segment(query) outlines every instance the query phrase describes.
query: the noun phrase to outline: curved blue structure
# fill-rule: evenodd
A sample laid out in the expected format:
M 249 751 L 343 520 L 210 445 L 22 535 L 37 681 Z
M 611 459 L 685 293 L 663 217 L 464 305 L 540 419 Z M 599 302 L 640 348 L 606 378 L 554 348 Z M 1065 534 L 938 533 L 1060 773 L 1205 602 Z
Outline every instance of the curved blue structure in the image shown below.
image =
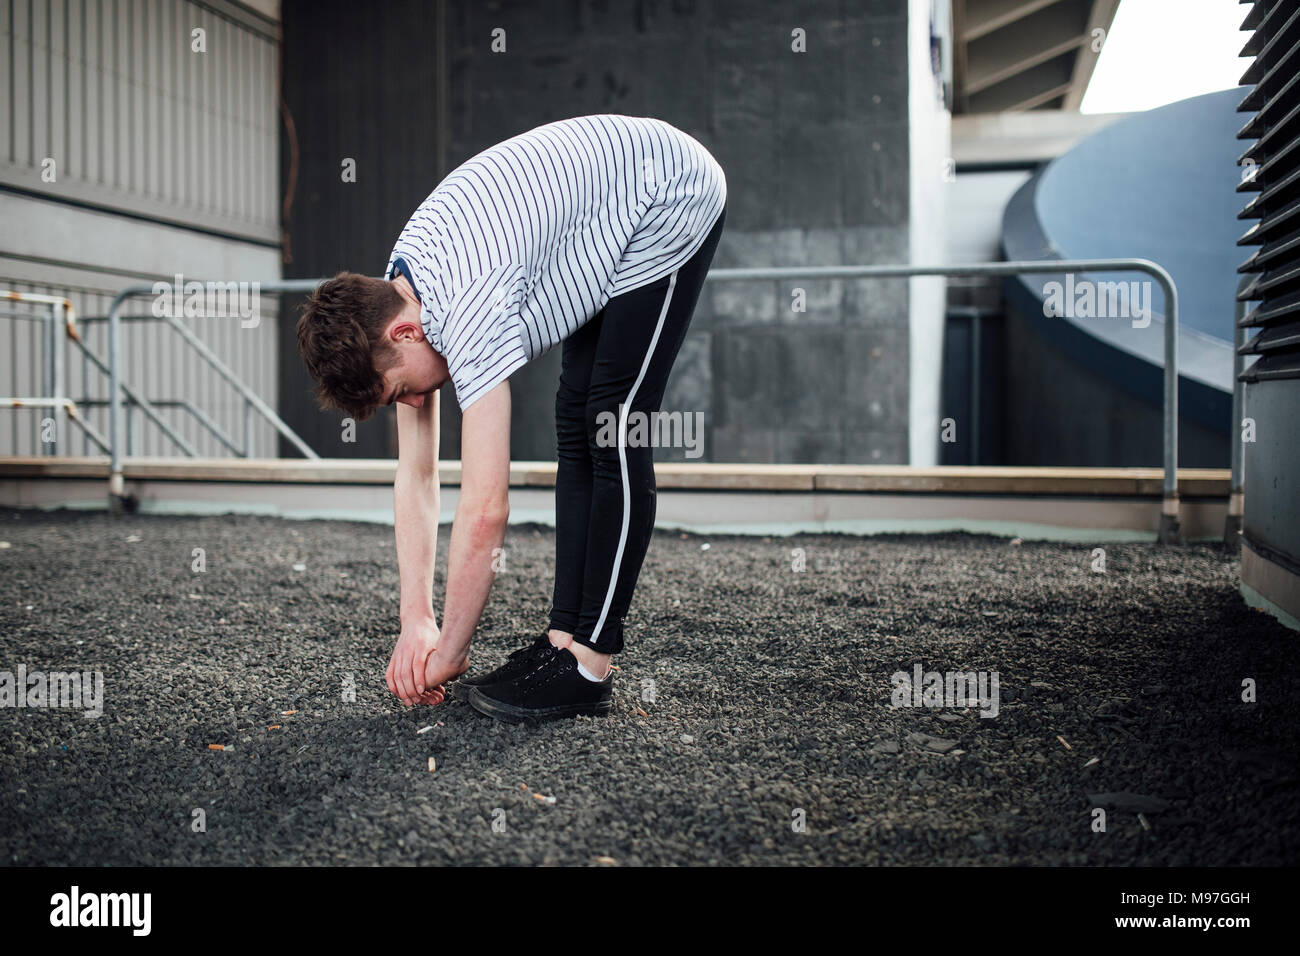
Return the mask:
M 1101 130 L 1037 172 L 1009 201 L 1003 219 L 1002 252 L 1007 259 L 1142 257 L 1158 262 L 1170 272 L 1180 294 L 1180 460 L 1188 467 L 1228 466 L 1233 360 L 1234 304 L 1239 275 L 1239 146 L 1233 140 L 1242 123 L 1236 109 L 1248 87 L 1203 95 L 1121 119 Z M 1106 422 L 1090 422 L 1086 406 L 1070 424 L 1081 441 L 1073 458 L 1052 463 L 1108 465 L 1153 464 L 1158 461 L 1159 439 L 1146 452 L 1118 434 L 1116 418 L 1128 419 L 1145 436 L 1147 417 L 1159 414 L 1163 371 L 1163 292 L 1148 276 L 1123 274 L 1017 276 L 1003 283 L 1011 335 L 1031 329 L 1039 344 L 1023 349 L 1022 356 L 1048 346 L 1059 354 L 1046 364 L 1061 396 L 1080 390 L 1096 394 L 1103 384 L 1119 393 L 1104 400 L 1111 414 Z M 1088 293 L 1101 289 L 1102 307 L 1089 311 Z M 1039 391 L 1053 386 L 1045 381 L 1037 383 Z M 1067 413 L 1070 401 L 1058 404 Z

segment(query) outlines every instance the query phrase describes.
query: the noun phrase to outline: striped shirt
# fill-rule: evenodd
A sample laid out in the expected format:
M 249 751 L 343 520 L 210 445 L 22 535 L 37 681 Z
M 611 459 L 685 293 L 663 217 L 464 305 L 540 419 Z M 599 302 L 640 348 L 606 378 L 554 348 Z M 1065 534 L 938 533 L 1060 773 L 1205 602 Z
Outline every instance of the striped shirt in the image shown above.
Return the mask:
M 462 411 L 524 364 L 546 352 L 600 312 L 610 298 L 657 281 L 683 265 L 700 248 L 726 203 L 724 170 L 700 143 L 667 123 L 653 118 L 603 114 L 577 117 L 543 125 L 482 151 L 452 171 L 417 209 L 397 239 L 384 275 L 405 274 L 419 300 L 425 336 L 446 362 Z

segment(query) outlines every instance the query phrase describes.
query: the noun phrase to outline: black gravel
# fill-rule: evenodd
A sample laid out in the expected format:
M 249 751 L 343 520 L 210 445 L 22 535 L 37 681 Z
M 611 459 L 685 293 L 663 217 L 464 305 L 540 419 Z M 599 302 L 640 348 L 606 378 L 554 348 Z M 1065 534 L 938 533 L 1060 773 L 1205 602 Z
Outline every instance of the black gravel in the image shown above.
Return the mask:
M 241 516 L 176 517 L 0 510 L 0 670 L 100 670 L 106 683 L 102 718 L 54 709 L 0 709 L 0 859 L 6 864 L 866 864 L 1293 865 L 1297 862 L 1300 641 L 1271 617 L 1246 607 L 1237 593 L 1238 561 L 1213 545 L 1107 544 L 1105 575 L 1092 571 L 1095 545 L 1024 542 L 974 535 L 744 537 L 657 533 L 632 607 L 612 717 L 517 727 L 498 724 L 459 702 L 408 710 L 389 695 L 382 677 L 397 631 L 398 575 L 391 527 Z M 471 660 L 478 672 L 546 627 L 555 541 L 550 528 L 514 525 Z M 1000 712 L 987 720 L 971 709 L 891 708 L 892 673 L 923 669 L 999 672 Z M 440 610 L 448 537 L 442 527 L 436 588 Z M 1094 832 L 1095 807 L 1107 807 L 1105 832 Z M 1255 682 L 1257 703 L 1242 702 L 1245 679 Z M 201 547 L 207 571 L 192 570 Z

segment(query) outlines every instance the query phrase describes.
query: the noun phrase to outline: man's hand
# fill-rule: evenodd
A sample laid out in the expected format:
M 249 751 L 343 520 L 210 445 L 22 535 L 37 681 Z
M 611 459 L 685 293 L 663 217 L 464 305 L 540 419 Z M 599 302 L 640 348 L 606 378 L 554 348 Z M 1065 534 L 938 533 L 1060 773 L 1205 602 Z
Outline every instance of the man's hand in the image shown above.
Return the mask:
M 388 688 L 408 706 L 421 701 L 427 689 L 430 696 L 441 692 L 440 683 L 430 685 L 425 679 L 426 665 L 435 651 L 440 637 L 439 629 L 432 617 L 421 617 L 403 622 L 401 633 L 393 651 L 385 676 Z
M 456 654 L 448 650 L 437 650 L 428 657 L 424 674 L 424 687 L 429 688 L 424 695 L 421 702 L 428 704 L 440 704 L 445 696 L 444 684 L 461 676 L 469 670 L 468 654 L 464 652 Z

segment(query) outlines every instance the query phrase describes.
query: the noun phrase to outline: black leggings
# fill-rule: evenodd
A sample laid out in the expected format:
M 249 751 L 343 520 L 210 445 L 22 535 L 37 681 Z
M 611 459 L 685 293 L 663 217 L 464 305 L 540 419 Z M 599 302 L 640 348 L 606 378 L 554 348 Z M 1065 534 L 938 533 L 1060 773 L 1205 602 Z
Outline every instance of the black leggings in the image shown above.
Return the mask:
M 676 271 L 658 281 L 610 299 L 605 308 L 562 342 L 562 371 L 556 397 L 557 462 L 556 495 L 556 577 L 549 628 L 575 634 L 575 639 L 599 652 L 613 655 L 623 649 L 624 620 L 653 531 L 656 509 L 656 488 L 651 441 L 627 445 L 628 413 L 640 412 L 651 417 L 660 410 L 669 374 L 682 343 L 723 228 L 725 207 L 699 250 Z

